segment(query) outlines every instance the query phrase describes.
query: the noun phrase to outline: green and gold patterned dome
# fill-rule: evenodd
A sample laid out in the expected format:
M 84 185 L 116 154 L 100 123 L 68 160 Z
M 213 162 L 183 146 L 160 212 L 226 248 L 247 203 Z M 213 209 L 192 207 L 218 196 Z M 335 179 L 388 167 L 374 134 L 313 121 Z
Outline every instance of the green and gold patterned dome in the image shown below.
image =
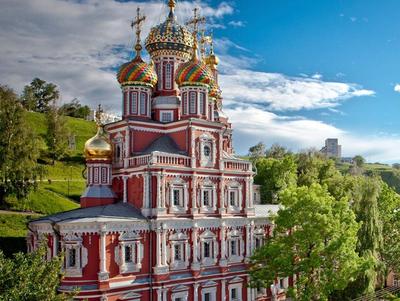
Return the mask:
M 145 46 L 147 50 L 150 54 L 156 51 L 161 50 L 172 50 L 182 52 L 186 54 L 186 55 L 190 55 L 192 51 L 194 42 L 192 34 L 186 26 L 178 24 L 175 17 L 174 13 L 175 1 L 169 1 L 170 12 L 166 20 L 162 23 L 152 28 L 145 42 Z

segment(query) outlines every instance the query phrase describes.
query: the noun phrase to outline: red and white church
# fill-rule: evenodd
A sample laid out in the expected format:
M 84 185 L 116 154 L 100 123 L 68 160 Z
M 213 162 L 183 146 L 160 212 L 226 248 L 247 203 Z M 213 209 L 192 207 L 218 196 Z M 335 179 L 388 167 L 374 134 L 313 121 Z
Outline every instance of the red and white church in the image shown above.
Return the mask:
M 199 17 L 196 9 L 194 18 L 185 25 L 178 23 L 175 14 L 175 1 L 169 0 L 169 13 L 164 22 L 152 28 L 145 42 L 145 46 L 151 58 L 151 63 L 146 63 L 141 57 L 140 26 L 145 18 L 139 15 L 133 23 L 137 29 L 136 57 L 120 67 L 117 76 L 122 92 L 122 120 L 103 126 L 99 123 L 97 135 L 86 142 L 85 149 L 87 177 L 87 187 L 81 198 L 81 208 L 41 218 L 29 223 L 28 250 L 34 250 L 43 236 L 48 238 L 48 258 L 65 251 L 64 277 L 59 291 L 80 290 L 76 300 L 187 301 L 226 301 L 279 300 L 284 294 L 284 289 L 293 281 L 281 278 L 269 289 L 260 290 L 248 288 L 247 262 L 252 253 L 271 233 L 271 225 L 267 217 L 271 210 L 277 211 L 275 206 L 259 204 L 259 190 L 253 183 L 254 172 L 250 162 L 235 157 L 232 146 L 232 128 L 222 110 L 222 98 L 218 83 L 218 61 L 211 44 L 206 54 L 203 35 L 199 40 L 201 48 L 198 52 L 198 25 L 205 20 Z

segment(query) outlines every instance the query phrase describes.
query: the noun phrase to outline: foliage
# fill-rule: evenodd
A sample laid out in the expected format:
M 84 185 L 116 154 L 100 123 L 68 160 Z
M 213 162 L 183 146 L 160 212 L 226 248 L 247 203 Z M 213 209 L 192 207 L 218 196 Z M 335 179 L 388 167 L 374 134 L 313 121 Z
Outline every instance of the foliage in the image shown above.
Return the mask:
M 356 166 L 362 168 L 365 163 L 365 159 L 360 155 L 356 155 L 353 159 L 353 161 Z
M 285 154 L 286 155 L 291 153 L 284 147 L 278 144 L 273 144 L 265 153 L 267 158 L 268 157 L 279 159 L 284 158 Z
M 45 81 L 38 78 L 34 78 L 30 84 L 25 86 L 23 92 L 21 101 L 23 105 L 27 110 L 31 111 L 42 112 L 40 113 L 46 112 L 49 108 L 51 103 L 55 101 L 59 98 L 59 92 L 57 86 L 52 83 L 48 83 Z
M 256 161 L 257 173 L 254 182 L 261 185 L 261 194 L 262 200 L 268 203 L 276 203 L 278 200 L 278 196 L 281 191 L 289 187 L 296 185 L 296 165 L 294 157 L 291 155 L 285 155 L 282 159 L 270 158 L 261 158 Z
M 43 176 L 44 172 L 37 163 L 40 142 L 36 135 L 32 132 L 32 128 L 25 123 L 25 112 L 19 102 L 16 94 L 10 89 L 6 87 L 0 86 L 0 202 L 4 202 L 5 197 L 14 194 L 20 199 L 24 198 L 35 186 L 37 178 Z
M 62 275 L 60 273 L 63 262 L 63 256 L 57 256 L 47 261 L 45 261 L 47 248 L 43 243 L 37 250 L 29 254 L 17 253 L 12 259 L 6 258 L 0 250 L 0 300 L 27 300 L 54 301 L 71 300 L 73 294 L 69 295 L 63 294 L 58 294 L 57 291 Z
M 250 147 L 249 150 L 249 154 L 248 154 L 252 160 L 254 160 L 265 156 L 266 149 L 266 145 L 262 142 L 260 142 L 254 146 Z
M 58 111 L 54 103 L 53 105 L 49 107 L 46 113 L 47 132 L 46 137 L 46 144 L 47 142 L 49 156 L 52 158 L 52 164 L 54 165 L 55 160 L 59 160 L 67 153 L 68 149 L 68 138 L 69 134 L 66 125 L 66 121 L 64 117 Z
M 80 104 L 79 100 L 75 98 L 70 102 L 65 104 L 60 107 L 60 113 L 66 116 L 70 116 L 71 117 L 85 119 L 89 116 L 90 112 L 90 108 L 86 105 L 84 106 Z
M 250 264 L 251 286 L 256 287 L 260 286 L 269 287 L 278 276 L 280 278 L 297 275 L 296 287 L 288 293 L 295 300 L 327 300 L 331 292 L 345 288 L 349 281 L 355 277 L 359 268 L 363 262 L 355 251 L 357 239 L 358 224 L 346 198 L 335 200 L 324 187 L 318 184 L 313 184 L 308 187 L 293 187 L 286 190 L 281 194 L 280 200 L 283 206 L 274 220 L 275 224 L 273 237 L 269 238 L 263 246 L 255 252 Z

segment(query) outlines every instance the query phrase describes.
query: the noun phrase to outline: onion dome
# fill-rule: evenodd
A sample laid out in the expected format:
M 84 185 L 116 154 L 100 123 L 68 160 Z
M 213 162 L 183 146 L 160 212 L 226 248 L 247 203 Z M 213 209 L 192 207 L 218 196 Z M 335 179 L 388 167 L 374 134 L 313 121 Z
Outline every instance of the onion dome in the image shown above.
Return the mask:
M 108 160 L 112 158 L 112 148 L 111 144 L 106 135 L 101 125 L 99 124 L 97 134 L 93 137 L 86 141 L 84 148 L 84 155 L 87 160 Z
M 176 72 L 175 80 L 179 86 L 190 85 L 210 85 L 213 81 L 213 76 L 210 71 L 208 67 L 201 61 L 196 58 L 189 61 L 181 64 L 178 68 Z
M 119 83 L 123 86 L 128 85 L 141 85 L 148 86 L 153 88 L 157 82 L 157 75 L 152 64 L 148 64 L 142 60 L 140 56 L 136 56 L 133 60 L 122 65 L 119 70 L 117 74 L 117 79 Z
M 210 55 L 208 55 L 205 59 L 206 64 L 213 70 L 215 70 L 216 69 L 218 64 L 219 64 L 219 59 L 214 53 L 210 53 Z
M 152 28 L 145 42 L 145 46 L 147 50 L 150 54 L 155 51 L 160 50 L 173 50 L 183 52 L 190 55 L 192 51 L 194 42 L 192 34 L 187 27 L 182 25 L 178 24 L 176 18 L 174 14 L 175 1 L 171 0 L 169 2 L 170 12 L 166 20 L 162 23 Z

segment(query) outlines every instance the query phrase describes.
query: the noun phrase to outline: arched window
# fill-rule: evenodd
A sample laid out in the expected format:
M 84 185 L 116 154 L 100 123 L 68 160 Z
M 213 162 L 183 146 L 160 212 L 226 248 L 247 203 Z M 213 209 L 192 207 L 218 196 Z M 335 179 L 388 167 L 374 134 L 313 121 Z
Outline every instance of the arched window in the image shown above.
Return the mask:
M 157 87 L 159 90 L 163 87 L 161 85 L 162 81 L 161 64 L 159 63 L 157 63 L 156 66 L 157 75 L 158 79 L 157 83 Z
M 184 92 L 182 96 L 183 99 L 182 104 L 182 109 L 183 115 L 186 115 L 187 113 L 187 92 Z
M 166 63 L 165 66 L 165 89 L 171 89 L 172 75 L 172 65 L 170 63 Z
M 197 92 L 191 91 L 189 95 L 189 113 L 192 114 L 196 114 L 196 93 Z
M 137 92 L 131 92 L 131 114 L 137 114 Z
M 199 99 L 200 113 L 202 115 L 206 114 L 205 113 L 205 95 L 204 93 L 200 93 L 199 97 L 200 97 Z
M 128 97 L 128 93 L 129 92 L 125 91 L 123 93 L 123 104 L 122 104 L 124 115 L 127 115 L 128 114 L 127 105 Z
M 142 115 L 146 115 L 146 108 L 147 94 L 145 92 L 141 92 L 140 95 L 140 114 Z

